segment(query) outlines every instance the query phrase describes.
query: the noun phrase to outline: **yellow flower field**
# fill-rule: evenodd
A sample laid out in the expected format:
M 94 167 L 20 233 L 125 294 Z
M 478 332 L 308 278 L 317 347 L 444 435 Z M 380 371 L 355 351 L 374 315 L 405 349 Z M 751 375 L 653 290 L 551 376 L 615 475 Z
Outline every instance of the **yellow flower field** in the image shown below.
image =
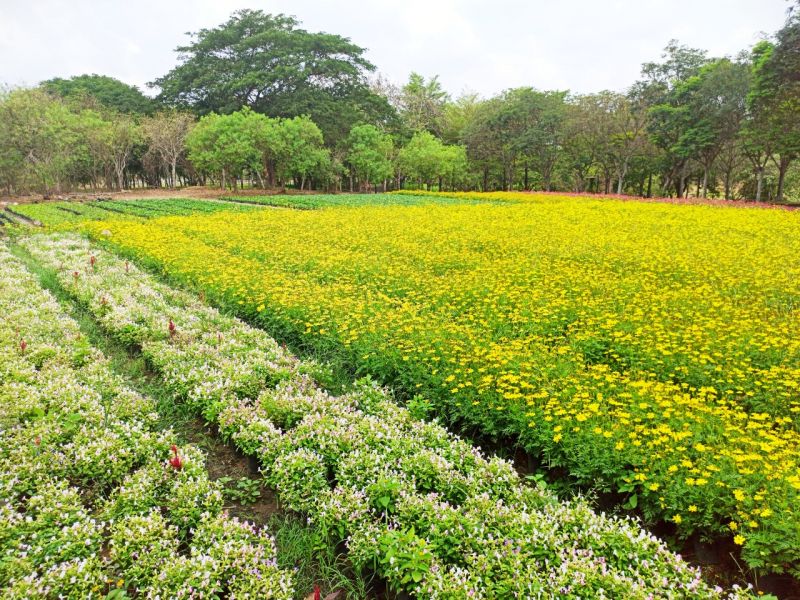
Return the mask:
M 800 214 L 791 212 L 531 196 L 528 202 L 484 205 L 368 207 L 309 211 L 270 210 L 87 225 L 89 231 L 127 253 L 154 264 L 265 327 L 391 385 L 420 407 L 467 432 L 503 444 L 519 444 L 545 467 L 558 467 L 566 481 L 615 493 L 650 522 L 668 522 L 682 538 L 697 532 L 738 546 L 749 566 L 798 572 L 800 557 L 800 320 Z

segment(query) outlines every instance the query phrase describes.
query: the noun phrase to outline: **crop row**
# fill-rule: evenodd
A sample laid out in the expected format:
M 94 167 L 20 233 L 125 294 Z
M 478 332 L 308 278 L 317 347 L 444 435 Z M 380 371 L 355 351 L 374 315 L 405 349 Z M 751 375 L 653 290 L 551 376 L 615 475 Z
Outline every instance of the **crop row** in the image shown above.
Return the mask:
M 703 583 L 698 572 L 669 551 L 664 544 L 632 522 L 596 514 L 582 501 L 563 503 L 544 490 L 523 485 L 509 462 L 488 458 L 438 425 L 417 420 L 373 385 L 363 381 L 350 393 L 336 397 L 322 391 L 309 374 L 317 369 L 288 355 L 267 335 L 201 304 L 195 297 L 169 287 L 129 263 L 74 236 L 37 236 L 21 241 L 36 260 L 57 272 L 61 284 L 119 340 L 136 344 L 172 392 L 197 408 L 246 454 L 259 456 L 265 476 L 286 506 L 305 513 L 325 535 L 321 543 L 344 542 L 355 565 L 376 570 L 394 587 L 424 598 L 595 597 L 714 597 L 722 594 Z
M 154 402 L 128 389 L 110 370 L 104 356 L 86 342 L 75 322 L 4 247 L 0 246 L 0 409 L 0 586 L 3 599 L 86 598 L 124 597 L 169 598 L 211 597 L 292 599 L 292 575 L 276 568 L 273 538 L 249 524 L 227 517 L 222 511 L 222 494 L 206 473 L 202 451 L 188 445 L 169 451 L 176 438 L 171 430 L 158 430 Z
M 88 221 L 119 220 L 137 220 L 168 216 L 198 214 L 208 214 L 225 210 L 242 211 L 251 210 L 256 207 L 233 203 L 186 199 L 148 199 L 146 200 L 104 200 L 88 202 L 52 202 L 16 205 L 12 207 L 13 212 L 46 225 L 51 226 Z
M 202 290 L 218 303 L 326 353 L 411 395 L 424 393 L 438 415 L 489 437 L 511 438 L 550 467 L 562 467 L 576 483 L 624 494 L 625 504 L 653 522 L 668 522 L 682 539 L 697 534 L 739 545 L 746 563 L 753 568 L 796 572 L 800 563 L 800 475 L 800 334 L 795 308 L 800 302 L 800 250 L 796 214 L 587 200 L 486 206 L 410 207 L 213 216 L 139 225 L 119 222 L 109 229 L 114 246 Z

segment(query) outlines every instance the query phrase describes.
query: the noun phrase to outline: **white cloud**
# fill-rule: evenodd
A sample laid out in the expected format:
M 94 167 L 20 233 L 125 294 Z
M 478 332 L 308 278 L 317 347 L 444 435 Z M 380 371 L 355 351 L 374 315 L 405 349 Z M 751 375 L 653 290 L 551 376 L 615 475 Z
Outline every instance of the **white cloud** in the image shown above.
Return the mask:
M 401 83 L 413 69 L 427 76 L 438 74 L 447 90 L 457 93 L 466 87 L 487 96 L 513 86 L 531 85 L 544 89 L 569 89 L 580 92 L 625 88 L 637 78 L 641 63 L 659 58 L 662 49 L 672 37 L 716 55 L 733 55 L 757 42 L 760 32 L 774 32 L 784 23 L 787 0 L 616 0 L 607 3 L 594 0 L 491 0 L 388 0 L 368 2 L 353 0 L 154 0 L 4 0 L 0 6 L 0 82 L 32 84 L 47 78 L 93 72 L 110 75 L 141 87 L 169 70 L 176 62 L 175 47 L 186 42 L 185 32 L 221 24 L 234 10 L 245 7 L 296 15 L 306 29 L 342 34 L 368 50 L 368 58 L 388 77 Z

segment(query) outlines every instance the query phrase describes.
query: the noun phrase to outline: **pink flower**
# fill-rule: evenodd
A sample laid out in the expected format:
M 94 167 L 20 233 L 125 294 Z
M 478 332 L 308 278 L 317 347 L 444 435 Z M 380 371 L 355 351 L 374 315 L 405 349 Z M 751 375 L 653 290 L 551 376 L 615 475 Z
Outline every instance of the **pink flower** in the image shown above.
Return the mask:
M 183 462 L 179 455 L 177 446 L 174 443 L 170 448 L 173 454 L 173 455 L 169 460 L 169 464 L 176 470 L 181 470 L 183 466 Z

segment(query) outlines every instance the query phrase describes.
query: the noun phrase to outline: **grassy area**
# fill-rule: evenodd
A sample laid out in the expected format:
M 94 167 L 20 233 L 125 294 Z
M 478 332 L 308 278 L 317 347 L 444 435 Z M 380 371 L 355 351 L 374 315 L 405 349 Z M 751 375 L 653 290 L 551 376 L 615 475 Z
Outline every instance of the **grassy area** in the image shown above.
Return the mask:
M 428 195 L 424 193 L 414 194 L 346 194 L 276 195 L 254 196 L 230 196 L 221 199 L 237 202 L 300 209 L 314 209 L 373 206 L 402 206 L 470 204 L 487 202 L 485 200 L 470 198 L 454 198 Z
M 102 200 L 87 202 L 52 202 L 16 205 L 10 208 L 12 212 L 47 226 L 52 226 L 101 220 L 131 220 L 136 221 L 167 216 L 176 216 L 196 214 L 209 214 L 222 211 L 235 211 L 239 212 L 257 209 L 256 206 L 225 202 L 189 199 L 143 199 L 141 200 Z

